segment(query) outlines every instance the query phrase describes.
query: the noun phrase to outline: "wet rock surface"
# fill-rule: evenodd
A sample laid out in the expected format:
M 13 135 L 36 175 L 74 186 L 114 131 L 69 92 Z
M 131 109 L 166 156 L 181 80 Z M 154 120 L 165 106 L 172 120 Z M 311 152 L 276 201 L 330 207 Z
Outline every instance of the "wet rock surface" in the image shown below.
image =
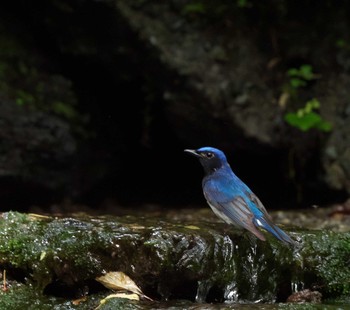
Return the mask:
M 1 294 L 11 294 L 12 290 L 29 290 L 36 296 L 47 299 L 64 298 L 66 302 L 85 296 L 90 302 L 98 292 L 100 298 L 109 293 L 95 281 L 96 277 L 108 271 L 122 271 L 135 281 L 142 289 L 145 294 L 160 302 L 166 300 L 185 300 L 201 303 L 205 302 L 220 303 L 224 302 L 243 303 L 268 302 L 268 303 L 285 302 L 292 293 L 307 289 L 318 290 L 326 300 L 340 298 L 347 295 L 350 290 L 348 281 L 350 274 L 348 259 L 350 255 L 350 233 L 327 230 L 309 230 L 284 227 L 298 244 L 294 249 L 287 247 L 271 237 L 267 242 L 258 241 L 247 233 L 239 231 L 222 223 L 216 222 L 207 209 L 199 212 L 195 222 L 186 212 L 174 218 L 171 212 L 167 215 L 151 214 L 147 217 L 135 216 L 105 216 L 93 217 L 85 215 L 70 217 L 42 217 L 12 212 L 2 214 L 0 222 L 0 262 L 2 269 L 7 271 L 7 278 L 10 284 L 7 291 Z M 84 301 L 78 306 L 84 309 Z

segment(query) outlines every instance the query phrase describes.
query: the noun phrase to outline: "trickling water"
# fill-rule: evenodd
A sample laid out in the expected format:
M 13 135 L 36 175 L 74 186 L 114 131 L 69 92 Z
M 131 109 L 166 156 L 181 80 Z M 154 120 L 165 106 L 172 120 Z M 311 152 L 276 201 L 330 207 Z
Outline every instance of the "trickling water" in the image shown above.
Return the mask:
M 300 251 L 302 247 L 302 245 L 297 245 L 293 250 L 293 260 L 295 263 L 295 268 L 294 272 L 291 277 L 291 292 L 294 293 L 305 289 L 304 274 L 304 261 L 301 255 L 300 256 Z
M 212 281 L 208 280 L 204 280 L 206 281 L 198 281 L 198 286 L 196 295 L 195 300 L 196 302 L 201 303 L 205 302 L 209 291 L 210 289 L 213 285 Z
M 228 284 L 225 288 L 224 293 L 224 297 L 225 301 L 230 302 L 238 302 L 239 296 L 238 292 L 237 285 L 236 281 L 232 281 L 232 283 Z

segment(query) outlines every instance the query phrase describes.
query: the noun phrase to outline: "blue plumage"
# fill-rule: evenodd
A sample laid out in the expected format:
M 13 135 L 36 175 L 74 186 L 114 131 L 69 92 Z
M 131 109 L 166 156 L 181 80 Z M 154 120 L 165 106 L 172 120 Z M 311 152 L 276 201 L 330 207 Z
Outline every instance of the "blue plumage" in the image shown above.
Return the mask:
M 281 229 L 274 224 L 270 216 L 257 196 L 250 190 L 248 186 L 244 183 L 233 173 L 224 153 L 216 148 L 208 147 L 203 147 L 196 150 L 185 150 L 185 152 L 191 153 L 199 159 L 204 169 L 206 174 L 202 181 L 203 193 L 209 205 L 215 214 L 229 224 L 233 224 L 240 228 L 245 228 L 261 240 L 266 241 L 265 237 L 259 229 L 262 228 L 273 235 L 279 240 L 288 244 L 294 244 L 294 241 Z

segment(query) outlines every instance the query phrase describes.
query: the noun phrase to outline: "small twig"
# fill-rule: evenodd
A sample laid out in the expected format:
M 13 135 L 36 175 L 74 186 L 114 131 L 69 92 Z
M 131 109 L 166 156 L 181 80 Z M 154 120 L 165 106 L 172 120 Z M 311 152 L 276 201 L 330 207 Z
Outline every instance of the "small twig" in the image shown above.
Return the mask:
M 3 284 L 2 291 L 6 292 L 8 289 L 6 279 L 6 269 L 4 269 L 3 272 Z

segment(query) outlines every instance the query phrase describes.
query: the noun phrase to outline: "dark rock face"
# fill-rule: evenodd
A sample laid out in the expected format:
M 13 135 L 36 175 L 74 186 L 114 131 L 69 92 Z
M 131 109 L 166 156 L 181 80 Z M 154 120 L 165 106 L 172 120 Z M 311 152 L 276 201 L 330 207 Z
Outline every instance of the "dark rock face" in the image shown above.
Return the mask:
M 286 189 L 287 195 L 281 194 L 281 200 L 267 202 L 277 207 L 287 200 L 293 206 L 307 195 L 313 196 L 307 203 L 329 203 L 329 192 L 334 190 L 338 201 L 350 192 L 349 179 L 349 108 L 347 103 L 349 84 L 349 49 L 346 42 L 334 42 L 348 30 L 347 10 L 322 3 L 316 8 L 308 3 L 302 10 L 290 1 L 258 3 L 202 1 L 194 6 L 182 1 L 157 2 L 132 0 L 124 1 L 100 1 L 73 1 L 66 5 L 55 1 L 44 1 L 29 5 L 21 1 L 1 4 L 0 43 L 6 47 L 0 55 L 0 95 L 3 114 L 0 119 L 4 126 L 0 163 L 2 182 L 8 184 L 8 177 L 23 181 L 24 187 L 34 184 L 52 189 L 57 196 L 65 195 L 65 188 L 81 197 L 95 190 L 104 198 L 106 188 L 120 199 L 134 197 L 136 188 L 144 200 L 158 200 L 160 193 L 165 193 L 161 204 L 168 199 L 167 190 L 173 188 L 171 200 L 180 196 L 176 187 L 183 184 L 183 173 L 176 168 L 163 169 L 170 161 L 185 165 L 180 155 L 183 147 L 215 146 L 243 157 L 242 166 L 267 196 L 277 199 L 275 193 Z M 334 125 L 329 134 L 312 129 L 304 133 L 284 122 L 285 114 L 302 108 L 306 101 L 315 97 L 320 101 L 319 114 Z M 310 64 L 317 76 L 296 94 L 286 92 L 288 68 L 296 68 L 305 63 Z M 82 131 L 84 114 L 90 117 L 89 129 L 97 137 L 81 145 L 81 139 L 75 133 Z M 78 155 L 79 168 L 74 172 L 78 186 L 71 186 L 71 167 L 76 165 L 72 159 Z M 156 175 L 157 183 L 149 186 L 149 175 Z M 274 180 L 270 186 L 264 177 L 266 173 Z M 168 161 L 160 155 L 161 150 L 169 156 Z M 331 20 L 342 20 L 342 23 L 324 23 Z M 244 162 L 246 153 L 253 155 Z M 170 176 L 173 182 L 165 185 Z M 27 128 L 27 137 L 22 131 Z
M 322 150 L 322 161 L 325 171 L 325 177 L 328 184 L 334 188 L 339 189 L 345 189 L 350 194 L 350 109 L 350 102 L 345 98 L 349 98 L 350 94 L 350 79 L 349 75 L 341 74 L 343 75 L 330 76 L 326 81 L 320 85 L 321 100 L 326 103 L 322 108 L 324 114 L 328 116 L 330 120 L 334 125 L 334 129 L 327 140 L 325 145 Z
M 285 73 L 289 67 L 296 67 L 304 62 L 310 62 L 317 70 L 332 71 L 336 67 L 345 72 L 348 67 L 345 61 L 346 49 L 334 51 L 330 38 L 336 36 L 337 30 L 332 28 L 327 29 L 330 33 L 329 38 L 316 49 L 307 47 L 304 24 L 293 24 L 293 18 L 287 14 L 295 10 L 293 4 L 285 2 L 281 7 L 273 7 L 269 14 L 276 15 L 270 25 L 273 30 L 267 35 L 267 21 L 262 21 L 262 25 L 251 19 L 249 12 L 240 10 L 236 7 L 222 4 L 224 13 L 218 18 L 217 11 L 211 7 L 211 1 L 204 1 L 202 9 L 192 11 L 187 6 L 169 2 L 166 4 L 132 1 L 126 2 L 116 2 L 117 10 L 146 45 L 152 46 L 165 68 L 175 71 L 181 81 L 181 87 L 174 81 L 167 84 L 164 93 L 166 115 L 178 137 L 188 143 L 207 144 L 212 140 L 216 146 L 240 149 L 242 140 L 252 138 L 257 144 L 268 145 L 276 149 L 290 148 L 289 153 L 296 156 L 296 161 L 303 162 L 298 169 L 306 171 L 305 167 L 318 161 L 315 154 L 321 154 L 325 174 L 323 178 L 330 187 L 349 192 L 349 153 L 347 137 L 350 126 L 347 101 L 349 85 L 348 76 L 322 74 L 321 78 L 305 89 L 300 90 L 298 96 L 285 105 L 280 100 L 287 77 Z M 334 125 L 331 134 L 297 133 L 282 120 L 286 110 L 295 110 L 312 97 L 319 98 L 321 105 L 320 114 Z M 306 27 L 307 31 L 313 27 L 325 28 L 320 18 L 312 21 Z M 254 3 L 251 14 L 264 14 L 264 7 Z M 322 61 L 317 60 L 328 55 L 330 66 L 326 66 Z M 260 42 L 259 31 L 261 36 L 265 36 L 265 45 Z M 338 17 L 340 13 L 336 10 L 329 15 Z M 315 33 L 310 33 L 310 40 L 315 40 Z M 306 176 L 302 171 L 298 183 Z M 288 19 L 280 21 L 278 15 L 283 16 Z M 283 38 L 277 31 L 284 31 Z M 296 42 L 289 41 L 297 38 Z
M 72 170 L 75 165 L 75 156 L 78 149 L 77 144 L 82 140 L 83 122 L 83 114 L 76 111 L 76 96 L 73 91 L 71 82 L 53 70 L 54 62 L 41 51 L 30 30 L 35 29 L 35 24 L 25 25 L 25 19 L 31 16 L 31 11 L 27 11 L 23 19 L 12 17 L 16 14 L 11 11 L 11 5 L 1 9 L 0 42 L 3 47 L 0 57 L 0 143 L 0 195 L 3 208 L 27 208 L 32 204 L 46 204 L 60 199 L 72 189 L 73 181 L 73 174 Z M 20 16 L 22 11 L 12 8 Z
M 37 111 L 24 106 L 19 106 L 13 102 L 4 100 L 0 102 L 0 138 L 1 142 L 0 151 L 0 178 L 3 180 L 17 180 L 17 185 L 26 184 L 35 191 L 37 195 L 46 195 L 46 191 L 54 191 L 65 189 L 69 182 L 70 171 L 72 168 L 72 159 L 76 151 L 76 141 L 71 131 L 69 124 L 56 116 L 41 111 Z M 12 193 L 5 193 L 3 186 L 0 195 L 3 199 Z M 14 196 L 15 200 L 22 198 Z M 12 189 L 16 191 L 16 186 Z
M 181 90 L 173 84 L 167 85 L 164 93 L 167 115 L 178 135 L 186 142 L 205 141 L 209 138 L 220 136 L 220 140 L 232 141 L 238 135 L 243 135 L 248 138 L 254 138 L 264 143 L 271 143 L 274 137 L 272 132 L 279 118 L 279 108 L 274 99 L 272 91 L 265 82 L 262 74 L 268 60 L 257 48 L 254 37 L 244 36 L 242 32 L 229 24 L 223 26 L 222 33 L 214 26 L 192 23 L 186 16 L 181 14 L 181 6 L 177 8 L 177 12 L 172 10 L 172 4 L 151 4 L 145 12 L 132 2 L 125 3 L 117 2 L 119 12 L 139 35 L 145 44 L 151 45 L 157 52 L 159 58 L 167 70 L 174 70 L 182 80 L 183 86 Z M 164 15 L 154 18 L 152 12 L 163 11 Z

